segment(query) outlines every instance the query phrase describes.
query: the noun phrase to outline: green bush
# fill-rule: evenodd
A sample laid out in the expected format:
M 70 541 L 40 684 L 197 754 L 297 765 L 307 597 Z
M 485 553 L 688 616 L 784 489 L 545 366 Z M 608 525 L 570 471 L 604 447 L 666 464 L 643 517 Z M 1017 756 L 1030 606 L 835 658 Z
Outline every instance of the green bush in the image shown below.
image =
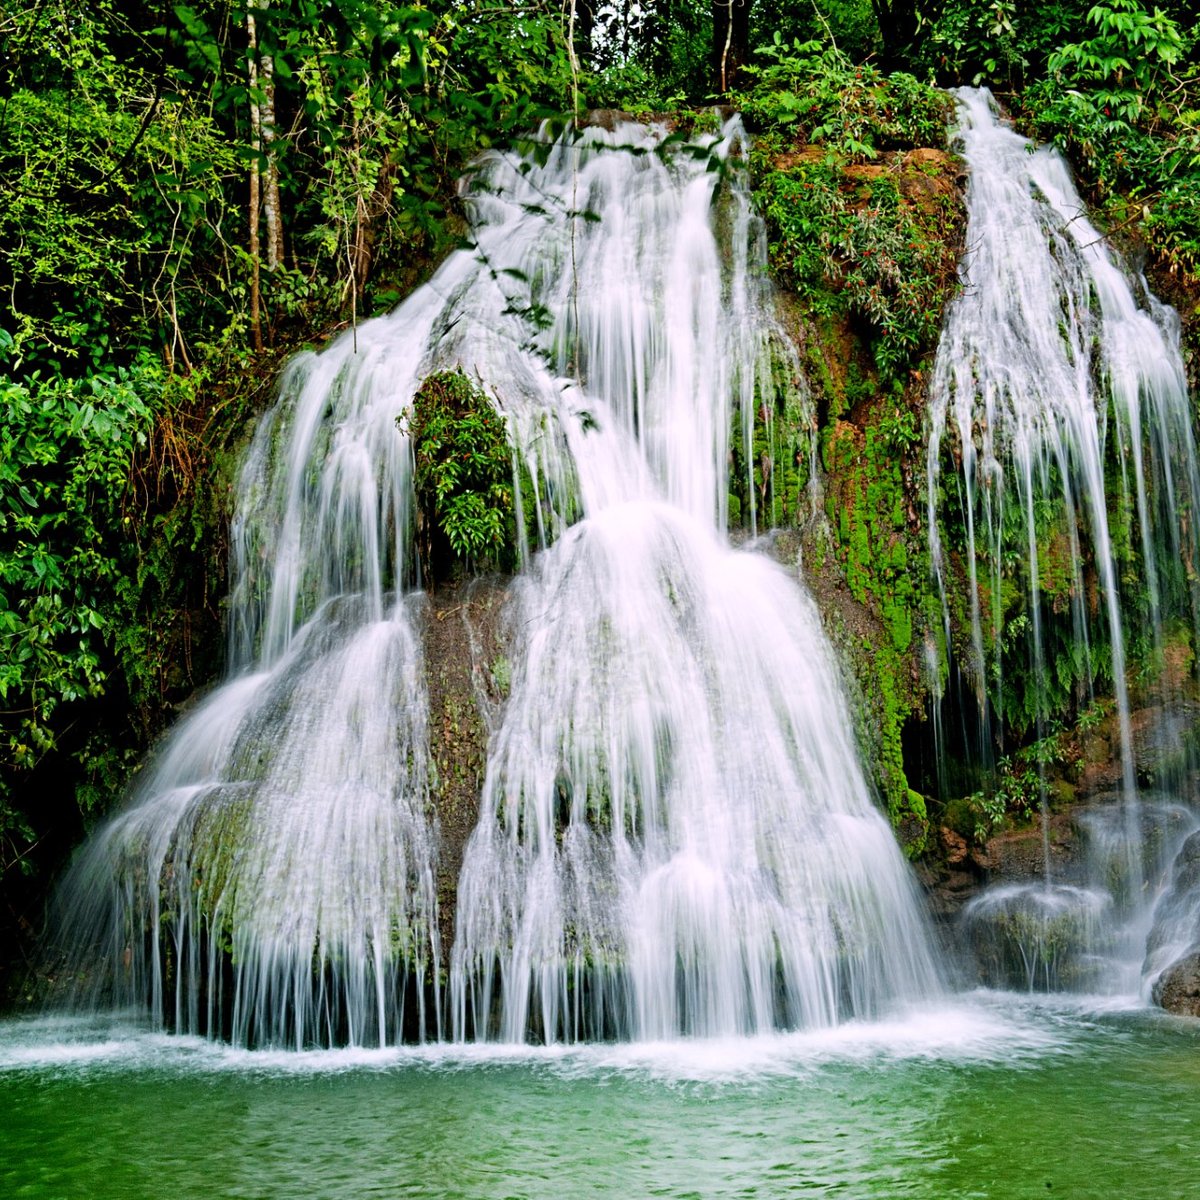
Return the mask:
M 162 378 L 154 366 L 144 364 L 83 382 L 0 379 L 0 696 L 4 709 L 0 723 L 0 853 L 5 863 L 20 862 L 24 846 L 33 840 L 37 821 L 19 791 L 40 762 L 55 750 L 71 705 L 105 695 L 117 670 L 116 641 L 132 620 L 138 574 L 129 505 L 130 465 L 135 452 L 146 445 L 161 395 Z M 82 805 L 89 808 L 98 798 L 86 793 Z
M 1087 14 L 1090 37 L 1062 44 L 1048 58 L 1048 76 L 1027 88 L 1020 100 L 1039 137 L 1054 141 L 1074 158 L 1113 224 L 1139 224 L 1146 237 L 1171 263 L 1194 276 L 1200 269 L 1200 71 L 1192 54 L 1194 42 L 1170 16 L 1157 7 L 1150 12 L 1137 0 L 1110 0 L 1094 5 Z
M 457 563 L 501 567 L 513 566 L 513 461 L 503 417 L 498 414 L 483 390 L 459 370 L 429 375 L 415 397 L 408 425 L 415 461 L 415 484 L 419 509 L 418 536 L 426 569 L 436 577 L 445 572 L 447 555 Z
M 870 64 L 855 64 L 835 46 L 813 41 L 785 44 L 777 33 L 774 43 L 757 51 L 763 63 L 744 69 L 754 84 L 736 99 L 752 125 L 778 140 L 782 137 L 792 144 L 821 144 L 845 159 L 872 159 L 882 150 L 915 146 L 939 146 L 945 143 L 948 98 L 903 72 L 886 75 Z
M 131 366 L 81 380 L 0 377 L 0 873 L 12 866 L 33 869 L 25 850 L 47 832 L 59 837 L 79 821 L 102 815 L 120 795 L 134 766 L 168 719 L 173 706 L 217 672 L 220 649 L 216 599 L 223 585 L 223 531 L 228 490 L 209 450 L 212 397 L 195 380 L 169 375 L 155 359 L 138 358 Z
M 877 366 L 885 379 L 900 381 L 937 339 L 944 305 L 954 283 L 954 244 L 946 241 L 945 230 L 953 227 L 952 215 L 939 200 L 932 213 L 902 202 L 898 173 L 884 173 L 856 184 L 845 177 L 838 163 L 804 160 L 785 169 L 764 172 L 757 195 L 771 231 L 770 254 L 775 273 L 820 316 L 852 311 L 867 322 Z

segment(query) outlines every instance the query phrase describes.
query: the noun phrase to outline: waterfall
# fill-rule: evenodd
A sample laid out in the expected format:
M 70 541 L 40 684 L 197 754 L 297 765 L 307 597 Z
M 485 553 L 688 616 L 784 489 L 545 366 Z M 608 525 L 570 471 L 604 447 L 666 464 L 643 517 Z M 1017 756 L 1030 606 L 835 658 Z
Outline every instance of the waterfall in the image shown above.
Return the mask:
M 279 401 L 260 424 L 241 472 L 233 536 L 229 679 L 182 718 L 141 774 L 128 807 L 90 839 L 62 887 L 65 959 L 75 977 L 75 1002 L 143 1008 L 175 1030 L 227 1037 L 240 1044 L 380 1043 L 436 1028 L 439 1000 L 426 1012 L 426 978 L 437 980 L 441 960 L 434 886 L 435 833 L 428 816 L 430 766 L 419 597 L 411 595 L 411 454 L 395 418 L 416 387 L 436 306 L 425 300 L 357 353 L 350 338 L 293 361 L 282 381 Z
M 933 564 L 949 643 L 952 607 L 962 603 L 970 643 L 962 648 L 982 712 L 1044 737 L 1049 712 L 1087 707 L 1094 679 L 1107 678 L 1114 698 L 1120 784 L 1107 854 L 1121 856 L 1119 897 L 1049 879 L 1040 888 L 1062 887 L 1059 895 L 1032 898 L 1021 888 L 1008 897 L 1010 918 L 1042 927 L 1047 920 L 1103 925 L 1136 979 L 1155 892 L 1162 882 L 1146 874 L 1128 678 L 1132 643 L 1141 662 L 1161 661 L 1170 627 L 1183 627 L 1194 646 L 1197 533 L 1190 515 L 1200 484 L 1177 318 L 1124 266 L 1088 220 L 1063 158 L 1049 147 L 1035 148 L 1003 122 L 985 88 L 957 92 L 961 150 L 969 166 L 967 248 L 960 269 L 961 291 L 949 309 L 931 387 L 927 509 Z M 1005 672 L 1020 672 L 1020 689 L 1008 689 Z M 993 912 L 996 896 L 976 912 Z
M 871 1016 L 940 986 L 911 876 L 863 777 L 835 667 L 815 607 L 792 572 L 728 540 L 731 459 L 742 454 L 752 530 L 773 498 L 754 477 L 753 446 L 781 410 L 807 403 L 793 354 L 772 318 L 762 233 L 745 183 L 745 138 L 738 122 L 684 145 L 634 123 L 533 140 L 530 152 L 485 154 L 463 194 L 474 239 L 397 309 L 291 364 L 240 474 L 233 544 L 229 679 L 177 724 L 123 811 L 90 840 L 67 883 L 69 965 L 92 1002 L 143 1007 L 171 1027 L 254 1044 L 384 1043 L 411 1036 L 522 1039 L 743 1034 Z M 432 806 L 412 472 L 407 420 L 422 380 L 452 367 L 475 379 L 504 419 L 513 450 L 523 568 L 510 589 L 511 690 L 492 738 L 479 818 L 462 864 L 447 993 L 434 880 L 441 850 Z
M 744 1034 L 870 1015 L 936 988 L 936 974 L 907 869 L 866 785 L 851 738 L 851 722 L 815 607 L 793 577 L 761 555 L 732 549 L 725 535 L 731 433 L 775 406 L 771 346 L 782 344 L 771 317 L 761 233 L 739 163 L 743 138 L 735 123 L 685 156 L 663 157 L 655 133 L 628 126 L 559 145 L 542 168 L 493 159 L 481 208 L 481 247 L 515 279 L 537 281 L 529 300 L 547 317 L 534 342 L 549 373 L 532 387 L 527 359 L 513 372 L 512 339 L 470 337 L 469 362 L 511 418 L 530 475 L 572 480 L 580 517 L 538 557 L 513 588 L 513 687 L 490 753 L 478 827 L 469 842 L 461 877 L 450 983 L 455 1036 L 559 1039 Z M 524 215 L 534 206 L 562 213 L 585 207 L 598 219 L 536 224 Z

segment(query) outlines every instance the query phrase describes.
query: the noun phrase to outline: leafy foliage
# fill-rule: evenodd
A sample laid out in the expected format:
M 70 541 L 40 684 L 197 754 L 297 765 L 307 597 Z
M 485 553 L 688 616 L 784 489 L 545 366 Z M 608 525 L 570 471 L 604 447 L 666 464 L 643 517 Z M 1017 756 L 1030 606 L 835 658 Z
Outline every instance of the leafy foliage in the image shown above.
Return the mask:
M 758 51 L 764 64 L 744 69 L 754 81 L 752 88 L 737 99 L 746 116 L 757 126 L 785 134 L 792 142 L 822 144 L 846 159 L 875 158 L 881 150 L 912 146 L 934 146 L 944 144 L 948 110 L 948 99 L 904 73 L 886 75 L 870 64 L 855 64 L 836 46 L 813 40 L 786 45 L 777 33 L 774 42 Z
M 87 385 L 53 384 L 29 387 L 4 379 L 0 426 L 3 556 L 0 562 L 0 625 L 5 646 L 4 664 L 0 671 L 0 696 L 9 706 L 10 727 L 6 732 L 7 766 L 28 767 L 54 743 L 51 721 L 58 706 L 105 692 L 105 610 L 122 589 L 130 563 L 118 535 L 129 519 L 124 510 L 131 455 L 147 441 L 153 410 L 145 392 L 161 383 L 146 375 L 136 380 L 124 370 L 110 379 L 93 377 Z
M 422 515 L 417 525 L 426 566 L 435 576 L 445 571 L 445 546 L 459 562 L 483 565 L 512 565 L 513 461 L 504 422 L 480 387 L 459 371 L 438 373 L 427 378 L 415 397 L 409 427 L 415 462 L 415 484 Z
M 26 862 L 25 851 L 72 798 L 82 814 L 104 810 L 171 703 L 193 685 L 185 666 L 193 643 L 188 629 L 197 586 L 206 588 L 187 561 L 207 523 L 193 481 L 174 479 L 163 453 L 174 404 L 174 387 L 156 363 L 143 361 L 80 381 L 0 378 L 0 703 L 0 834 L 4 867 Z M 61 770 L 55 763 L 65 755 L 76 763 L 63 797 L 41 798 L 33 781 Z M 149 494 L 143 473 L 153 462 L 157 477 Z
M 236 176 L 236 154 L 205 110 L 203 97 L 169 90 L 159 50 L 150 34 L 133 30 L 108 0 L 85 9 L 48 2 L 14 14 L 5 31 L 10 53 L 4 61 L 10 93 L 0 117 L 0 282 L 13 310 L 7 327 L 27 368 L 82 373 L 118 360 L 128 363 L 138 347 L 154 343 L 177 350 L 179 313 L 186 305 L 201 322 L 213 320 L 211 301 L 230 283 L 212 257 L 222 238 L 219 225 L 229 212 L 221 190 Z
M 806 7 L 792 4 L 784 0 L 757 0 L 752 13 L 752 30 L 755 44 L 760 46 L 775 42 L 775 34 L 784 44 L 812 39 L 818 31 L 851 60 L 858 62 L 873 60 L 881 48 L 879 23 L 871 0 L 824 0 Z
M 1080 161 L 1101 200 L 1107 202 L 1114 223 L 1138 222 L 1151 243 L 1175 266 L 1195 276 L 1200 269 L 1200 69 L 1192 56 L 1193 41 L 1163 9 L 1148 10 L 1137 0 L 1110 0 L 1094 5 L 1086 15 L 1092 37 L 1063 44 L 1049 57 L 1049 76 L 1028 88 L 1022 100 L 1041 137 L 1052 139 Z
M 945 82 L 986 83 L 994 87 L 1015 87 L 1044 71 L 1046 60 L 1063 38 L 1079 27 L 1088 4 L 1086 0 L 945 0 L 927 19 L 923 39 L 913 48 L 912 69 Z
M 280 175 L 287 260 L 265 285 L 269 337 L 395 300 L 396 281 L 380 278 L 374 296 L 366 293 L 381 264 L 445 249 L 454 238 L 444 200 L 465 160 L 493 137 L 507 137 L 564 106 L 571 93 L 571 68 L 556 7 L 485 10 L 474 4 L 439 7 L 293 0 L 226 6 L 205 1 L 129 17 L 108 0 L 81 11 L 61 0 L 15 12 L 2 31 L 8 51 L 2 63 L 10 96 L 0 115 L 0 282 L 15 311 L 9 329 L 25 368 L 83 374 L 151 347 L 189 370 L 215 345 L 248 341 L 251 259 L 245 245 L 244 193 L 249 166 L 261 157 L 249 124 L 250 104 L 264 100 L 261 77 L 253 84 L 249 66 L 255 54 L 272 62 L 272 161 Z M 254 13 L 257 48 L 252 53 L 245 31 L 248 13 Z
M 944 144 L 948 99 L 906 75 L 884 76 L 870 65 L 854 66 L 837 48 L 810 42 L 785 46 L 780 39 L 762 53 L 767 64 L 754 69 L 755 86 L 741 99 L 745 112 L 761 131 L 754 161 L 760 205 L 771 229 L 771 264 L 784 283 L 820 315 L 851 311 L 866 321 L 878 366 L 886 380 L 901 379 L 937 337 L 943 305 L 954 279 L 955 243 L 945 235 L 954 220 L 952 199 L 920 184 L 928 163 L 904 160 L 895 152 L 901 148 Z M 880 166 L 858 167 L 863 159 L 879 162 Z
M 596 28 L 589 54 L 595 74 L 591 89 L 595 102 L 638 112 L 671 110 L 690 100 L 698 100 L 711 95 L 710 49 L 713 37 L 713 9 L 705 0 L 657 0 L 643 5 L 606 4 L 597 6 Z
M 801 159 L 789 168 L 765 173 L 759 187 L 759 199 L 772 230 L 771 253 L 773 265 L 789 286 L 818 312 L 854 311 L 869 324 L 876 363 L 886 380 L 899 380 L 937 340 L 943 308 L 954 281 L 954 241 L 946 241 L 945 228 L 954 220 L 953 198 L 936 199 L 930 210 L 903 201 L 904 178 L 920 174 L 921 167 L 902 163 L 875 175 L 857 178 L 829 160 Z

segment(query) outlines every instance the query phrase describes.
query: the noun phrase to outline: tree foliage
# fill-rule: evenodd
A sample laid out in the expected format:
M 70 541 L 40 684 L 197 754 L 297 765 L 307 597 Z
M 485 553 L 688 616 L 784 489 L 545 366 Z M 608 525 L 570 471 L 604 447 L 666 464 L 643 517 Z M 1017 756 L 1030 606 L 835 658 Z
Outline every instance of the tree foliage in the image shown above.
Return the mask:
M 199 0 L 185 5 L 45 2 L 7 9 L 0 20 L 5 98 L 0 107 L 0 282 L 9 305 L 0 327 L 7 374 L 0 378 L 0 636 L 4 650 L 0 681 L 0 873 L 34 862 L 28 851 L 75 809 L 84 815 L 107 807 L 171 704 L 214 671 L 214 660 L 181 671 L 196 642 L 189 632 L 193 617 L 214 628 L 216 583 L 199 545 L 219 545 L 223 501 L 205 481 L 213 460 L 240 429 L 248 398 L 275 360 L 256 361 L 255 337 L 282 347 L 388 304 L 461 235 L 453 182 L 475 151 L 569 107 L 578 71 L 567 48 L 561 9 L 547 4 L 368 4 L 358 0 Z M 281 255 L 258 260 L 248 218 L 247 185 L 268 158 L 278 181 Z M 467 512 L 453 529 L 476 559 L 477 524 Z M 250 303 L 261 273 L 261 311 Z
M 82 814 L 103 810 L 165 710 L 201 678 L 187 669 L 192 647 L 187 624 L 210 580 L 199 580 L 185 558 L 205 531 L 197 505 L 179 503 L 185 490 L 194 502 L 197 483 L 163 444 L 175 388 L 157 361 L 145 359 L 84 378 L 0 378 L 0 865 L 26 864 L 25 850 L 75 803 Z M 75 764 L 65 771 L 56 758 Z

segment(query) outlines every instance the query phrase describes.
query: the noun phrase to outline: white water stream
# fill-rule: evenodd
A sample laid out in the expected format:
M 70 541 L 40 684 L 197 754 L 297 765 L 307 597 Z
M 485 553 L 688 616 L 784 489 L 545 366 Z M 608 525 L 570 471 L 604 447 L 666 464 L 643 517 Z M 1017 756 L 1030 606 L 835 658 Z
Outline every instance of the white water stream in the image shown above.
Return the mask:
M 1005 585 L 1013 560 L 1023 560 L 1035 671 L 1051 671 L 1041 639 L 1046 607 L 1040 586 L 1050 570 L 1067 574 L 1062 594 L 1081 645 L 1106 644 L 1118 713 L 1125 789 L 1134 792 L 1120 572 L 1136 561 L 1146 627 L 1161 632 L 1163 564 L 1195 563 L 1195 533 L 1181 517 L 1199 491 L 1196 452 L 1176 315 L 1149 295 L 1142 280 L 1131 277 L 1088 220 L 1063 157 L 1049 147 L 1035 148 L 999 118 L 987 89 L 959 89 L 959 138 L 969 168 L 967 249 L 960 268 L 962 291 L 951 306 L 938 353 L 930 401 L 928 516 L 934 569 L 948 610 L 949 568 L 940 533 L 952 501 L 940 499 L 946 441 L 951 438 L 960 461 L 955 512 L 965 527 L 967 593 L 975 661 L 969 665 L 981 691 L 999 694 L 999 658 L 985 649 L 985 624 L 991 624 L 990 645 L 1002 630 Z M 1048 533 L 1062 537 L 1053 565 L 1042 560 Z M 1129 522 L 1117 547 L 1109 509 Z M 1090 598 L 1083 574 L 1090 566 L 1099 591 Z
M 827 1025 L 931 993 L 938 985 L 911 878 L 858 765 L 849 718 L 817 612 L 794 578 L 761 555 L 732 550 L 724 534 L 731 432 L 775 404 L 769 340 L 774 336 L 759 229 L 735 157 L 743 149 L 736 125 L 697 156 L 660 158 L 653 135 L 629 125 L 610 136 L 594 130 L 522 177 L 501 158 L 491 163 L 482 244 L 534 286 L 550 325 L 536 340 L 553 370 L 538 388 L 511 368 L 506 342 L 470 336 L 470 363 L 510 416 L 533 474 L 576 480 L 581 519 L 537 559 L 515 588 L 512 692 L 493 742 L 479 825 L 469 844 L 460 884 L 450 987 L 455 1036 L 654 1039 L 685 1033 L 714 1036 Z M 533 203 L 559 212 L 585 206 L 600 219 L 532 227 L 524 214 Z M 555 382 L 576 366 L 582 387 Z M 552 443 L 528 431 L 564 430 Z
M 970 920 L 991 922 L 1021 940 L 1031 986 L 1066 986 L 1070 974 L 1092 986 L 1136 993 L 1155 900 L 1165 885 L 1160 845 L 1147 834 L 1159 810 L 1143 813 L 1137 783 L 1127 670 L 1130 638 L 1139 637 L 1146 661 L 1161 660 L 1170 623 L 1193 629 L 1198 530 L 1190 512 L 1200 491 L 1192 416 L 1175 312 L 1157 302 L 1090 224 L 1063 157 L 1049 147 L 1035 148 L 1001 120 L 986 89 L 959 89 L 959 139 L 969 168 L 967 248 L 960 269 L 961 293 L 951 305 L 938 353 L 930 402 L 928 519 L 932 556 L 949 634 L 951 605 L 965 601 L 971 633 L 970 671 L 981 707 L 1019 724 L 1031 712 L 1027 694 L 1070 685 L 1080 712 L 1086 707 L 1093 678 L 1107 677 L 1114 696 L 1120 798 L 1092 821 L 1097 862 L 1068 881 L 1045 880 L 988 894 L 973 903 Z M 1001 645 L 1027 649 L 1026 714 L 1004 712 Z M 953 562 L 942 539 L 949 522 L 961 523 L 965 554 Z M 1047 946 L 1057 938 L 1054 955 L 1084 954 L 1087 967 L 1049 962 Z M 1046 703 L 1033 704 L 1032 727 L 1042 736 Z M 1156 703 L 1169 705 L 1177 698 L 1160 682 Z M 948 446 L 959 468 L 947 475 Z

